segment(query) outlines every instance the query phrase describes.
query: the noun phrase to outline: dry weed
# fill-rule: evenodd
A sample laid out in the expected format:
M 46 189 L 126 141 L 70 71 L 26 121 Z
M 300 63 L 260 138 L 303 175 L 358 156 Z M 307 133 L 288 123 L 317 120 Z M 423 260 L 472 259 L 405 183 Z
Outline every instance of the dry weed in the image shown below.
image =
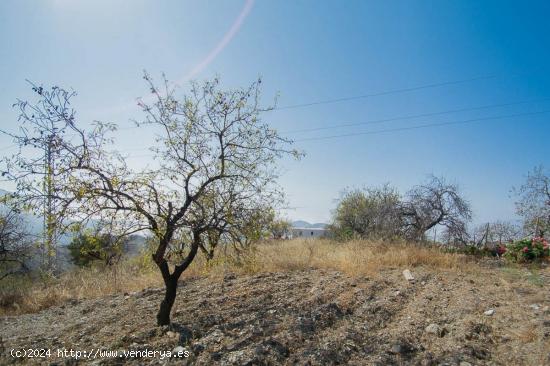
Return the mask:
M 463 255 L 445 252 L 437 248 L 408 244 L 403 242 L 389 243 L 370 241 L 355 241 L 340 243 L 328 240 L 302 240 L 297 239 L 286 241 L 271 241 L 260 244 L 256 248 L 238 256 L 230 252 L 219 252 L 217 257 L 208 262 L 202 257 L 198 257 L 184 274 L 184 278 L 209 276 L 213 279 L 222 278 L 229 272 L 249 274 L 261 272 L 274 272 L 304 270 L 312 268 L 336 270 L 355 276 L 365 275 L 374 276 L 383 269 L 422 266 L 443 270 L 463 270 L 470 259 Z M 162 287 L 162 280 L 155 267 L 148 261 L 150 257 L 142 257 L 133 259 L 114 268 L 84 268 L 73 270 L 56 279 L 24 278 L 0 289 L 0 315 L 34 312 L 59 304 L 71 299 L 95 298 L 120 293 L 137 291 L 153 286 Z

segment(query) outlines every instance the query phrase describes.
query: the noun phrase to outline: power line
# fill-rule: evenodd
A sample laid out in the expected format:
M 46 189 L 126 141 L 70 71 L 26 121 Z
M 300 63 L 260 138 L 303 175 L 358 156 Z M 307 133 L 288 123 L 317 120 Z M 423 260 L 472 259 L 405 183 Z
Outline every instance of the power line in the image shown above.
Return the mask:
M 504 103 L 462 108 L 450 110 L 424 113 L 421 114 L 409 115 L 398 117 L 394 117 L 353 123 L 337 124 L 328 126 L 291 130 L 283 132 L 283 134 L 297 133 L 308 132 L 355 126 L 371 124 L 378 124 L 388 122 L 434 116 L 454 113 L 479 110 L 488 109 L 511 106 L 532 103 L 550 100 L 550 98 L 543 98 L 534 100 Z
M 549 112 L 545 110 L 545 111 L 528 112 L 524 113 L 509 114 L 497 116 L 483 117 L 457 121 L 435 123 L 413 126 L 362 132 L 318 137 L 299 139 L 295 140 L 296 142 L 305 141 L 321 140 L 330 138 L 345 137 L 366 134 L 399 131 L 445 125 L 462 124 L 488 120 L 493 120 L 541 114 Z M 401 117 L 397 117 L 349 124 L 336 125 L 325 127 L 288 131 L 285 134 L 292 132 L 306 132 L 326 129 L 340 127 L 352 126 L 393 121 L 445 114 L 461 111 L 466 111 L 499 107 L 523 104 L 532 102 L 536 102 L 550 100 L 550 98 L 537 99 L 539 100 L 515 102 L 506 103 L 459 109 L 446 111 L 420 114 Z M 126 149 L 126 151 L 134 150 L 147 150 L 144 148 L 137 148 L 133 149 Z M 143 157 L 152 156 L 154 155 L 136 155 L 135 157 Z
M 550 110 L 545 110 L 541 111 L 529 112 L 487 117 L 478 118 L 456 121 L 433 123 L 397 128 L 360 132 L 336 135 L 317 137 L 294 140 L 295 142 L 310 141 L 315 141 L 363 135 L 387 133 L 411 130 L 443 126 L 465 124 L 486 121 L 528 116 L 538 115 L 550 113 Z M 143 154 L 141 155 L 131 155 L 127 157 L 131 159 L 135 158 L 154 157 L 154 154 Z
M 550 110 L 542 110 L 544 111 L 531 112 L 514 114 L 498 116 L 479 118 L 457 121 L 434 123 L 413 126 L 380 130 L 360 132 L 336 135 L 301 139 L 295 140 L 296 142 L 307 141 L 314 141 L 354 136 L 376 134 L 403 131 L 440 126 L 464 124 L 484 121 L 501 119 L 525 116 L 545 114 L 546 113 L 550 113 Z
M 367 94 L 354 96 L 331 99 L 310 102 L 277 107 L 273 110 L 280 110 L 293 109 L 307 107 L 316 105 L 337 103 L 347 101 L 394 94 L 405 93 L 425 89 L 435 88 L 444 86 L 453 85 L 477 81 L 499 78 L 502 75 L 495 74 L 482 76 L 472 78 L 435 83 L 421 85 L 413 87 L 403 88 L 371 93 Z
M 305 103 L 276 107 L 272 110 L 278 110 L 293 109 L 306 107 L 325 104 L 330 104 L 354 100 L 380 96 L 410 92 L 420 90 L 440 87 L 465 83 L 498 78 L 503 76 L 495 73 L 490 75 L 480 76 L 472 78 L 448 81 L 421 85 L 413 87 L 395 89 L 383 91 L 360 95 L 315 101 Z M 142 126 L 131 126 L 118 128 L 116 130 L 129 130 L 142 127 Z

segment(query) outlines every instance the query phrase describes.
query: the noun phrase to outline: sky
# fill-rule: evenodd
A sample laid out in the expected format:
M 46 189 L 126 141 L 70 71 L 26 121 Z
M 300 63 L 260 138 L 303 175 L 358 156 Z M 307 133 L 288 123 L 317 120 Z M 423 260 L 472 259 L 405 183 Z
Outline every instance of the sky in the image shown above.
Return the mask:
M 327 223 L 343 189 L 378 185 L 389 182 L 403 193 L 433 174 L 457 183 L 474 210 L 474 223 L 516 219 L 510 188 L 521 185 L 528 171 L 538 165 L 550 166 L 550 24 L 547 20 L 550 4 L 546 1 L 334 1 L 302 1 L 233 0 L 229 1 L 61 0 L 4 0 L 0 2 L 0 129 L 17 131 L 17 112 L 11 105 L 18 99 L 33 99 L 27 80 L 47 86 L 57 85 L 76 90 L 77 123 L 85 127 L 95 120 L 118 123 L 120 129 L 116 134 L 117 148 L 129 155 L 129 163 L 136 168 L 154 162 L 147 155 L 155 133 L 147 128 L 131 129 L 131 119 L 141 117 L 135 98 L 149 95 L 142 77 L 144 69 L 158 80 L 162 72 L 185 92 L 189 80 L 203 80 L 219 75 L 225 87 L 244 87 L 261 75 L 265 105 L 272 103 L 278 94 L 277 108 L 262 118 L 296 143 L 307 154 L 301 161 L 282 160 L 280 182 L 288 197 L 287 218 Z M 15 151 L 9 138 L 0 135 L 0 154 L 9 154 Z M 11 188 L 0 182 L 0 188 Z

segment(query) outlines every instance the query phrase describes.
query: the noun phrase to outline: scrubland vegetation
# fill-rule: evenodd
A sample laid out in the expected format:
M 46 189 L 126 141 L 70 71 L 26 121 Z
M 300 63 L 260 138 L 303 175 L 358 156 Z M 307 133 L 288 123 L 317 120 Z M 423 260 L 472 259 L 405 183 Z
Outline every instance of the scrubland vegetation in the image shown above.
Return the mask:
M 245 252 L 237 253 L 231 249 L 221 253 L 212 260 L 207 260 L 205 256 L 198 257 L 185 273 L 184 279 L 200 277 L 216 279 L 227 273 L 234 273 L 246 275 L 270 272 L 300 271 L 313 269 L 336 270 L 352 276 L 364 276 L 377 277 L 383 270 L 421 267 L 438 271 L 473 273 L 485 271 L 490 267 L 477 256 L 469 255 L 463 251 L 453 250 L 442 246 L 394 241 L 352 240 L 344 243 L 326 239 L 314 240 L 294 239 L 292 240 L 272 240 L 259 243 Z M 106 266 L 103 262 L 99 261 L 92 265 L 74 269 L 55 278 L 29 274 L 22 276 L 12 277 L 3 283 L 0 301 L 2 314 L 13 314 L 34 312 L 75 299 L 97 298 L 114 294 L 130 293 L 152 287 L 162 286 L 162 279 L 159 275 L 148 251 L 144 251 L 137 257 L 125 259 L 113 266 Z M 507 268 L 516 268 L 512 263 Z M 533 270 L 538 271 L 536 265 Z
M 249 362 L 284 364 L 311 362 L 315 364 L 335 364 L 346 362 L 360 364 L 431 363 L 512 364 L 538 365 L 546 362 L 548 344 L 546 314 L 550 314 L 548 293 L 550 273 L 544 263 L 526 265 L 450 252 L 445 248 L 423 244 L 358 240 L 343 242 L 293 239 L 262 242 L 245 253 L 221 252 L 209 262 L 204 255 L 197 258 L 182 277 L 179 288 L 180 300 L 174 307 L 172 327 L 158 327 L 153 320 L 158 302 L 162 297 L 163 282 L 150 255 L 145 254 L 109 267 L 83 267 L 40 285 L 37 280 L 18 297 L 18 306 L 11 304 L 2 308 L 3 315 L 9 315 L 2 320 L 10 347 L 50 344 L 41 341 L 42 337 L 68 345 L 90 348 L 99 344 L 108 349 L 140 349 L 146 347 L 169 350 L 181 346 L 189 350 L 192 364 L 245 364 Z M 402 269 L 410 269 L 416 280 L 412 282 L 403 278 Z M 142 364 L 142 359 L 128 359 L 129 364 Z M 104 359 L 104 364 L 116 364 L 117 360 Z M 40 314 L 20 314 L 41 310 Z

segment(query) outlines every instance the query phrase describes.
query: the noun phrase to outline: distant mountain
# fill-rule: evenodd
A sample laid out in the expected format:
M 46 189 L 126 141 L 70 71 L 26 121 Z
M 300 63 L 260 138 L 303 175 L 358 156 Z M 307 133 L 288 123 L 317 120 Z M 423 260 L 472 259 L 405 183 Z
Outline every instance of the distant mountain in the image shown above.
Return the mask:
M 316 223 L 312 224 L 306 221 L 301 220 L 297 220 L 292 222 L 292 227 L 299 228 L 324 228 L 328 225 L 324 223 Z

